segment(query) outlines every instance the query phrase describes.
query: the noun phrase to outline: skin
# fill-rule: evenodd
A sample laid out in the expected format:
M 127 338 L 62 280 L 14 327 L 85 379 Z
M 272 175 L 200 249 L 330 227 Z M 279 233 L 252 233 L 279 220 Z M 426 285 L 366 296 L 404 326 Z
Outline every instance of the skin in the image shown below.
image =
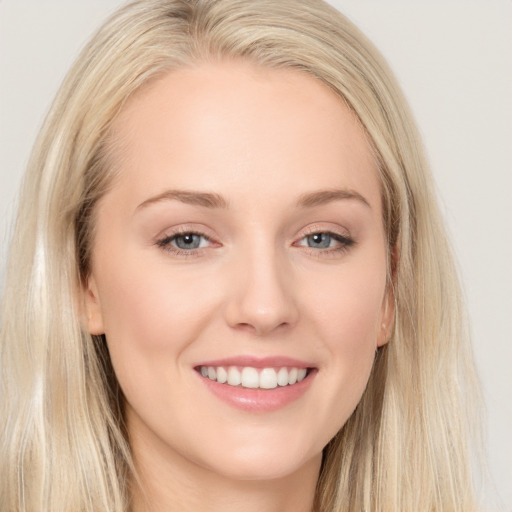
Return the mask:
M 120 173 L 110 191 L 99 201 L 91 273 L 84 294 L 90 333 L 105 333 L 114 368 L 127 400 L 126 413 L 131 445 L 145 492 L 135 487 L 133 510 L 228 511 L 311 511 L 324 446 L 347 420 L 361 398 L 372 368 L 376 348 L 388 341 L 393 315 L 393 300 L 386 286 L 387 262 L 378 173 L 364 135 L 352 113 L 336 95 L 314 78 L 293 70 L 270 70 L 239 61 L 199 65 L 173 72 L 146 86 L 127 102 L 113 130 L 123 149 L 117 160 Z M 275 412 L 239 411 L 211 394 L 193 369 L 198 362 L 234 356 L 287 356 L 311 362 L 318 370 L 305 395 Z M 159 197 L 169 189 L 220 194 L 226 203 L 218 208 Z M 176 252 L 175 230 L 204 233 L 199 250 Z M 332 238 L 327 248 L 311 247 L 311 233 L 332 233 L 353 241 L 352 245 Z M 321 196 L 305 205 L 296 205 L 304 195 L 327 190 L 347 191 L 356 197 Z

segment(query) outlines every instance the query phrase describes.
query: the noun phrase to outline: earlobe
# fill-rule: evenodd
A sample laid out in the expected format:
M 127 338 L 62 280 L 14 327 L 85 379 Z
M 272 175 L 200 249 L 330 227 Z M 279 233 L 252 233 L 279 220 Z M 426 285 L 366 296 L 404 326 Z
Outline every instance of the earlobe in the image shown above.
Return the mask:
M 395 302 L 394 293 L 391 285 L 387 291 L 383 303 L 382 320 L 378 337 L 377 346 L 380 347 L 388 343 L 392 335 L 394 327 L 395 317 Z
M 378 337 L 377 347 L 381 347 L 389 342 L 392 336 L 394 328 L 396 308 L 395 303 L 395 293 L 394 289 L 396 284 L 398 263 L 399 259 L 399 250 L 396 244 L 390 251 L 390 278 L 386 287 L 386 291 L 382 307 L 381 324 Z
M 89 276 L 83 290 L 83 298 L 85 318 L 84 321 L 86 330 L 92 335 L 99 335 L 104 334 L 104 327 L 98 291 L 94 278 Z

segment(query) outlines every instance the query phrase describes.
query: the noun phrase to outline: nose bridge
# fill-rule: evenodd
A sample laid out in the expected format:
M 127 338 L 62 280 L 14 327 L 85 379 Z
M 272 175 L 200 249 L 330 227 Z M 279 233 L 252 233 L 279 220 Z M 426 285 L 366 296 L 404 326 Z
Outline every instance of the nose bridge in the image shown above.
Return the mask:
M 258 335 L 264 335 L 279 327 L 292 325 L 296 322 L 298 314 L 293 289 L 290 272 L 286 257 L 276 246 L 267 239 L 263 242 L 251 244 L 236 257 L 236 269 L 234 281 L 234 290 L 227 311 L 228 323 L 233 327 L 249 330 Z

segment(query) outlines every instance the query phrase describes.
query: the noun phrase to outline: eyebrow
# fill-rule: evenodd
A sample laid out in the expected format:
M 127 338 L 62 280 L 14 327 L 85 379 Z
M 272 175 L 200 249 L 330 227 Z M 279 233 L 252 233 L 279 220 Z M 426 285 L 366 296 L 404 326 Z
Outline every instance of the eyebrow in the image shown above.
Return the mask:
M 137 206 L 136 210 L 143 209 L 150 205 L 164 201 L 173 200 L 179 201 L 183 203 L 212 209 L 219 208 L 228 208 L 228 201 L 222 196 L 216 193 L 178 190 L 168 190 L 146 200 Z M 337 189 L 327 189 L 304 194 L 300 196 L 296 204 L 300 208 L 309 208 L 340 200 L 357 200 L 371 209 L 369 202 L 359 193 L 353 190 Z
M 187 204 L 209 208 L 228 208 L 228 202 L 220 195 L 215 193 L 179 190 L 168 190 L 146 200 L 137 206 L 137 210 L 144 208 L 152 204 L 168 200 L 176 200 L 181 202 Z
M 355 200 L 360 202 L 369 208 L 371 208 L 370 204 L 366 199 L 366 198 L 359 193 L 353 190 L 339 189 L 327 189 L 304 194 L 300 196 L 297 202 L 297 206 L 303 208 L 309 208 L 323 205 L 324 204 L 339 200 Z

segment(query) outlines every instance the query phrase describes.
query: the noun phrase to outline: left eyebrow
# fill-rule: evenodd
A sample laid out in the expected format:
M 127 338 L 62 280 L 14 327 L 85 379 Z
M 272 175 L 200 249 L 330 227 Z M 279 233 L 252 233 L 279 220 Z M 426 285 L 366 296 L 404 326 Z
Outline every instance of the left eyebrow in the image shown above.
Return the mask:
M 304 194 L 300 196 L 297 202 L 297 206 L 303 208 L 309 208 L 319 206 L 331 202 L 341 200 L 355 200 L 360 202 L 371 209 L 370 203 L 366 199 L 366 198 L 356 191 L 341 189 L 327 189 Z
M 136 210 L 138 210 L 159 202 L 173 200 L 188 204 L 195 206 L 199 206 L 207 208 L 228 208 L 228 203 L 221 195 L 207 192 L 201 192 L 186 190 L 168 190 L 146 200 L 137 206 Z

